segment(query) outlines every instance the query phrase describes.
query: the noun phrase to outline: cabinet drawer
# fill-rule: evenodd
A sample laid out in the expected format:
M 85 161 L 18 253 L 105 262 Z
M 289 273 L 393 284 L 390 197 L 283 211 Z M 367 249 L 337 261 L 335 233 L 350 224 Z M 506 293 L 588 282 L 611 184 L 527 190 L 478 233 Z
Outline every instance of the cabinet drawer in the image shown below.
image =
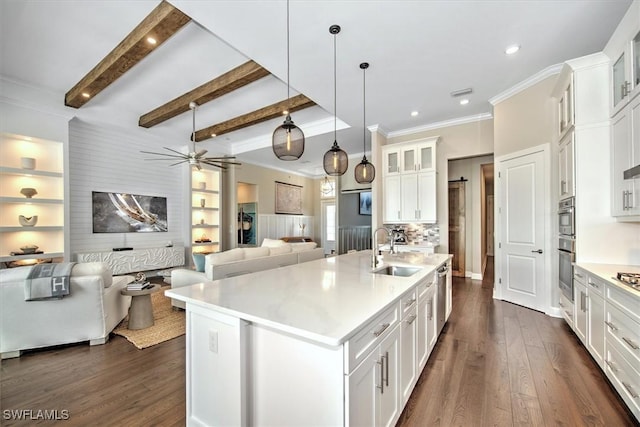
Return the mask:
M 431 286 L 434 284 L 435 272 L 432 272 L 423 279 L 416 287 L 417 294 L 419 299 L 422 299 L 429 288 Z
M 640 417 L 640 373 L 634 367 L 634 363 L 625 358 L 623 350 L 615 343 L 607 343 L 607 348 L 605 358 L 605 372 L 620 395 L 627 404 L 636 417 Z M 635 364 L 636 368 L 639 365 Z
M 613 284 L 609 284 L 606 288 L 606 292 L 605 292 L 607 303 L 613 304 L 632 319 L 640 324 L 640 298 L 637 297 Z
M 345 374 L 348 374 L 355 369 L 362 360 L 364 360 L 371 350 L 386 336 L 389 331 L 393 330 L 394 326 L 399 323 L 400 315 L 400 303 L 396 303 L 390 307 L 374 319 L 368 323 L 349 340 L 345 344 Z
M 605 323 L 607 327 L 607 342 L 616 341 L 620 347 L 628 352 L 630 360 L 635 359 L 635 363 L 640 364 L 640 324 L 635 321 L 611 304 L 607 304 L 605 311 Z
M 417 301 L 416 296 L 417 295 L 416 288 L 409 292 L 401 298 L 401 318 L 404 318 L 411 309 L 415 307 Z
M 586 271 L 578 267 L 574 267 L 574 274 L 573 276 L 574 280 L 579 282 L 583 284 L 587 284 L 586 283 L 587 274 Z
M 605 281 L 593 275 L 588 274 L 586 278 L 586 285 L 590 292 L 594 292 L 600 295 L 600 296 L 604 296 L 605 292 L 605 289 L 607 285 Z

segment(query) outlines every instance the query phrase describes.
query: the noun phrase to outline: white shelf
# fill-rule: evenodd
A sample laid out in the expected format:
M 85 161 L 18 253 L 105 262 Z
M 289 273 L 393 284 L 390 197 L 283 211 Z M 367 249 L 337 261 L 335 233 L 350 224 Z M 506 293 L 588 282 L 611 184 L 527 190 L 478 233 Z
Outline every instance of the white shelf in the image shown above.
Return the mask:
M 7 175 L 12 175 L 23 176 L 27 175 L 51 177 L 55 177 L 62 178 L 64 174 L 59 172 L 45 171 L 35 170 L 16 168 L 4 167 L 0 167 L 0 174 Z
M 193 248 L 194 247 L 207 246 L 215 245 L 219 245 L 219 242 L 215 241 L 211 241 L 213 242 L 195 243 L 197 242 L 192 243 Z
M 215 194 L 219 194 L 219 191 L 215 190 L 204 190 L 197 188 L 192 188 L 192 192 L 194 193 L 198 193 Z
M 45 231 L 61 231 L 65 228 L 62 226 L 36 226 L 31 227 L 15 226 L 3 226 L 5 227 L 0 226 L 0 232 L 12 232 L 31 231 L 35 231 L 40 232 Z
M 33 254 L 24 255 L 8 256 L 0 256 L 0 262 L 8 262 L 20 260 L 35 259 L 61 258 L 65 255 L 61 252 L 45 252 L 47 253 Z
M 192 225 L 193 230 L 194 229 L 205 228 L 219 228 L 219 225 L 207 224 L 196 224 Z
M 17 203 L 22 204 L 26 203 L 43 204 L 63 204 L 65 200 L 59 199 L 45 199 L 41 198 L 11 197 L 0 197 L 0 203 Z
M 209 211 L 219 211 L 219 208 L 215 207 L 208 207 L 192 206 L 193 211 L 194 210 Z

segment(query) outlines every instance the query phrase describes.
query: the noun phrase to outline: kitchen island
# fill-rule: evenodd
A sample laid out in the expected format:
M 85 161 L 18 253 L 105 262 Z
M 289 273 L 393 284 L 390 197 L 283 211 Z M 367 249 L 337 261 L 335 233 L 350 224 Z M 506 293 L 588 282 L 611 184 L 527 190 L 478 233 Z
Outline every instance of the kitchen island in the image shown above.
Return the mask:
M 396 276 L 372 272 L 370 250 L 165 291 L 166 295 L 185 302 L 187 314 L 187 425 L 393 425 L 397 420 L 437 339 L 437 317 L 447 318 L 451 306 L 450 269 L 445 271 L 447 280 L 445 309 L 438 310 L 437 267 L 449 264 L 450 255 L 409 253 L 386 255 L 378 270 L 394 265 L 407 267 Z

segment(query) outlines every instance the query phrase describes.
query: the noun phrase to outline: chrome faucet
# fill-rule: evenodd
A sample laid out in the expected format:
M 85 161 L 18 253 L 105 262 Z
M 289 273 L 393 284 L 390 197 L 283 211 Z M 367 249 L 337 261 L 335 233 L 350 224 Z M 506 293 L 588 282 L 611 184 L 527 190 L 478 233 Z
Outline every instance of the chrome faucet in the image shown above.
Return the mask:
M 373 245 L 375 248 L 372 255 L 372 266 L 373 268 L 377 267 L 379 262 L 377 257 L 381 252 L 378 245 L 376 237 L 378 231 L 382 230 L 387 233 L 387 235 L 390 245 L 392 254 L 394 250 L 393 240 L 391 231 L 384 227 L 378 227 L 373 233 Z

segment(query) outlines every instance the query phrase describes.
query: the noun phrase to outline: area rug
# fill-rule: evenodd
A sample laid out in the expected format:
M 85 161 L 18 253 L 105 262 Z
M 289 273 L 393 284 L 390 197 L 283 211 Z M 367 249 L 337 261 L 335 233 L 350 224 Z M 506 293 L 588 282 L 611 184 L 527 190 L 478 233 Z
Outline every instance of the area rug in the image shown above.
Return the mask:
M 185 312 L 181 310 L 173 310 L 171 304 L 171 299 L 164 295 L 164 291 L 171 288 L 168 286 L 163 286 L 160 291 L 154 292 L 151 297 L 154 315 L 154 325 L 148 328 L 137 330 L 131 330 L 127 329 L 128 323 L 128 316 L 114 329 L 113 333 L 124 337 L 139 349 L 143 349 L 183 335 L 185 334 Z

